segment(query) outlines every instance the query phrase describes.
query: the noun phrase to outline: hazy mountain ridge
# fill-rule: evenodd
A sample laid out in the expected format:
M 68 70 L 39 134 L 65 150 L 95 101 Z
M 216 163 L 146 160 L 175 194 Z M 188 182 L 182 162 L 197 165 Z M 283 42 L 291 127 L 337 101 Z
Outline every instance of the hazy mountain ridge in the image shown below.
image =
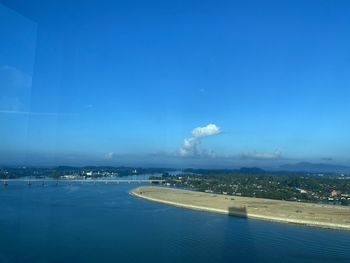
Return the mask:
M 284 171 L 293 171 L 314 172 L 332 172 L 349 173 L 350 171 L 350 166 L 339 165 L 320 163 L 300 162 L 298 162 L 300 163 L 280 165 L 278 169 Z

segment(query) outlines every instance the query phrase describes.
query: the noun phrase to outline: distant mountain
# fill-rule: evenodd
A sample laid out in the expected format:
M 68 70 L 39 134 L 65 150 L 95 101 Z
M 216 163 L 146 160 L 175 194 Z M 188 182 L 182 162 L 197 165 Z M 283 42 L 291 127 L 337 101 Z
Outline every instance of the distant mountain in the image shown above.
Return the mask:
M 239 169 L 240 172 L 250 174 L 261 174 L 265 173 L 265 170 L 261 169 L 262 168 L 252 167 L 243 167 Z
M 300 163 L 291 164 L 287 164 L 279 166 L 279 169 L 283 171 L 294 171 L 313 172 L 332 172 L 349 173 L 350 171 L 350 166 L 336 165 L 320 163 L 298 162 Z
M 234 173 L 247 174 L 262 174 L 266 173 L 266 171 L 262 169 L 255 167 L 241 167 L 243 168 L 235 169 L 198 169 L 188 168 L 183 170 L 184 172 L 188 172 L 190 173 L 207 175 L 214 174 L 216 175 L 221 174 L 230 174 Z

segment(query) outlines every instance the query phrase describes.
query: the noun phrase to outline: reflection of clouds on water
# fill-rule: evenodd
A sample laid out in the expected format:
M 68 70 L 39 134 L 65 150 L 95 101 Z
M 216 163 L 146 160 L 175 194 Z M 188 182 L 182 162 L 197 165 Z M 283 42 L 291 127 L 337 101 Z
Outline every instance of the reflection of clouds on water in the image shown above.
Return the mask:
M 29 107 L 30 90 L 32 81 L 31 75 L 28 74 L 14 67 L 7 65 L 0 65 L 0 86 L 2 89 L 0 96 L 0 113 L 9 113 L 18 111 L 26 109 Z

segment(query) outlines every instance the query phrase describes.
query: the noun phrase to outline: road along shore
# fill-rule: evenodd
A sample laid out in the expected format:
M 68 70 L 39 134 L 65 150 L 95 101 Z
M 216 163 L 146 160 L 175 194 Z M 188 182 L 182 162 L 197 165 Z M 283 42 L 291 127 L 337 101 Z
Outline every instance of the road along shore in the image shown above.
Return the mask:
M 350 230 L 350 207 L 337 206 L 333 205 L 327 205 L 266 199 L 245 197 L 232 196 L 217 194 L 212 194 L 200 192 L 170 188 L 149 186 L 143 186 L 131 190 L 130 194 L 137 197 L 151 201 L 161 203 L 178 207 L 237 216 L 285 223 L 298 224 L 317 227 L 347 230 Z

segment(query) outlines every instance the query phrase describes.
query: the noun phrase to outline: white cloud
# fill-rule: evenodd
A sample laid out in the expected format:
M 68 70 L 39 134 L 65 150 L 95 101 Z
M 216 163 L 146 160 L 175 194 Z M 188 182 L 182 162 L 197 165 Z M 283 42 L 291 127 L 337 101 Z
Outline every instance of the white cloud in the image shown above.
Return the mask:
M 192 157 L 204 155 L 207 155 L 207 152 L 203 149 L 200 148 L 201 140 L 206 137 L 217 135 L 221 133 L 221 129 L 217 126 L 214 124 L 209 124 L 206 126 L 202 127 L 198 127 L 192 130 L 192 137 L 188 138 L 185 138 L 178 152 L 179 155 L 183 157 Z
M 263 160 L 268 160 L 281 159 L 282 157 L 282 153 L 279 151 L 277 150 L 273 152 L 254 152 L 242 153 L 240 156 L 241 158 L 246 159 Z
M 116 153 L 112 152 L 109 152 L 105 154 L 105 159 L 111 160 L 112 159 L 116 156 Z
M 208 124 L 207 126 L 203 127 L 198 127 L 192 130 L 192 136 L 195 138 L 201 138 L 216 135 L 220 133 L 221 133 L 221 131 L 219 127 L 214 124 Z
M 182 156 L 194 156 L 199 154 L 199 151 L 198 146 L 200 143 L 201 142 L 197 139 L 192 137 L 190 138 L 185 138 L 181 147 L 179 150 L 179 155 Z

